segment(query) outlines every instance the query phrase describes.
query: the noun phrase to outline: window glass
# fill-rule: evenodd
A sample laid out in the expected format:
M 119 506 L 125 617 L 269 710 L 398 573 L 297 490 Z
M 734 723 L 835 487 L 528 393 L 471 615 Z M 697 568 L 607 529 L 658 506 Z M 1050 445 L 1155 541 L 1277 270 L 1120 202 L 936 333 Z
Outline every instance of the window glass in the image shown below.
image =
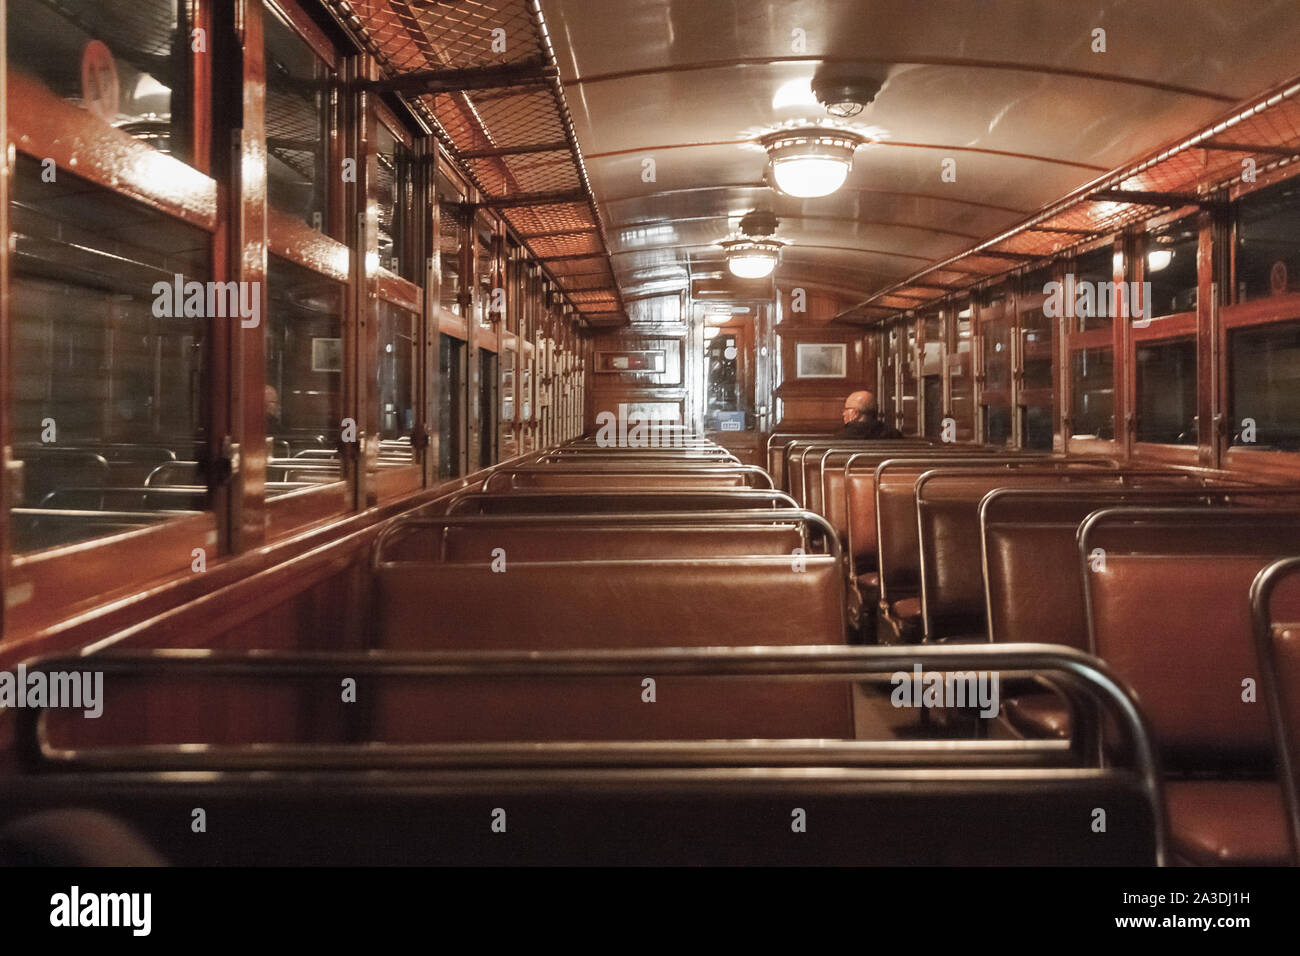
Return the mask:
M 1048 316 L 1043 307 L 1043 289 L 1045 284 L 1053 279 L 1054 269 L 1043 269 L 1028 275 L 1022 280 L 1028 305 L 1020 313 L 1021 345 L 1023 366 L 1022 385 L 1025 390 L 1052 390 L 1055 353 L 1055 337 L 1057 320 Z
M 1293 179 L 1244 197 L 1237 206 L 1237 236 L 1236 277 L 1238 301 L 1247 301 L 1285 292 L 1300 292 L 1300 181 Z
M 896 327 L 885 333 L 885 343 L 881 395 L 878 404 L 880 412 L 885 421 L 891 425 L 896 421 L 897 409 L 897 395 L 896 374 L 898 366 L 898 356 L 900 333 Z
M 957 441 L 967 441 L 973 438 L 974 430 L 973 331 L 970 304 L 958 305 L 956 316 L 956 347 L 949 360 L 951 412 L 957 426 Z
M 440 337 L 440 371 L 439 382 L 440 392 L 439 407 L 441 414 L 439 425 L 439 478 L 449 478 L 459 475 L 464 411 L 462 399 L 464 392 L 464 365 L 465 343 L 442 333 Z
M 206 391 L 207 297 L 211 252 L 208 234 L 61 171 L 55 182 L 43 182 L 39 164 L 20 154 L 16 164 L 10 211 L 13 248 L 10 315 L 13 356 L 11 394 L 14 476 L 18 489 L 10 516 L 14 550 L 19 553 L 110 534 L 158 521 L 172 513 L 205 510 L 208 496 L 196 462 L 205 444 L 204 403 Z
M 742 402 L 741 390 L 739 341 L 741 329 L 734 327 L 707 326 L 705 334 L 706 396 L 705 427 L 708 432 L 723 429 L 723 416 L 734 418 L 737 411 L 744 417 L 745 406 Z
M 479 420 L 481 424 L 481 434 L 479 448 L 479 468 L 488 468 L 496 462 L 497 417 L 495 413 L 496 406 L 498 358 L 496 354 L 481 348 L 478 354 L 479 362 Z
M 412 252 L 413 230 L 411 219 L 414 158 L 412 151 L 383 124 L 377 125 L 377 158 L 376 189 L 378 196 L 379 261 L 382 267 L 410 281 L 417 282 L 416 265 Z
M 916 367 L 918 355 L 918 339 L 915 321 L 909 319 L 903 326 L 903 333 L 901 340 L 903 350 L 900 360 L 901 372 L 901 390 L 899 398 L 902 412 L 902 424 L 901 429 L 905 435 L 913 435 L 918 433 L 918 389 L 916 375 Z
M 1072 437 L 1081 438 L 1114 439 L 1113 348 L 1106 347 L 1075 350 L 1071 357 L 1072 389 Z
M 478 289 L 475 304 L 475 315 L 480 327 L 489 327 L 494 305 L 494 289 L 497 288 L 493 236 L 480 228 L 476 233 L 477 242 L 476 247 L 477 251 L 476 266 Z
M 414 460 L 410 440 L 415 424 L 415 378 L 417 339 L 417 315 L 381 300 L 378 312 L 378 360 L 376 393 L 379 407 L 380 465 L 410 464 Z
M 1300 450 L 1300 322 L 1285 322 L 1266 326 L 1236 330 L 1230 333 L 1230 371 L 1233 444 L 1245 447 L 1293 451 Z
M 1195 338 L 1138 345 L 1136 349 L 1137 441 L 1194 446 L 1197 442 L 1197 355 Z
M 266 6 L 264 32 L 266 83 L 267 189 L 269 204 L 320 231 L 328 231 L 328 145 L 332 114 L 333 74 L 303 38 Z
M 984 443 L 999 446 L 1007 446 L 1011 444 L 1012 438 L 1012 423 L 1010 407 L 1005 405 L 985 406 L 985 430 Z
M 1024 408 L 1022 444 L 1026 449 L 1049 450 L 1053 447 L 1055 411 L 1055 379 L 1057 318 L 1049 317 L 1044 307 L 1044 287 L 1055 279 L 1056 265 L 1050 265 L 1025 275 L 1021 280 L 1022 295 L 1018 301 L 1025 303 L 1020 312 L 1021 360 L 1022 368 L 1020 401 Z
M 1145 278 L 1150 283 L 1151 297 L 1150 309 L 1144 317 L 1151 318 L 1195 310 L 1197 298 L 1197 280 L 1198 228 L 1194 217 L 1188 217 L 1149 237 L 1147 243 Z
M 500 397 L 503 457 L 508 459 L 518 454 L 514 428 L 515 400 L 516 352 L 506 349 L 499 358 L 503 362 Z
M 267 495 L 271 496 L 308 485 L 340 480 L 339 444 L 342 437 L 342 382 L 344 362 L 341 322 L 345 286 L 276 256 L 269 256 L 267 275 L 270 315 L 266 327 L 266 399 L 267 433 L 272 442 L 273 455 L 267 478 Z
M 458 315 L 462 315 L 462 254 L 466 233 L 466 229 L 460 206 L 462 199 L 449 183 L 440 177 L 438 182 L 441 280 L 440 287 L 440 307 Z
M 184 161 L 192 160 L 189 43 L 188 1 L 162 0 L 9 0 L 7 7 L 8 70 L 36 77 L 57 95 L 87 109 L 120 130 Z
M 1010 321 L 1006 318 L 984 323 L 981 331 L 983 351 L 984 377 L 984 390 L 992 392 L 1009 392 L 1011 381 Z
M 1073 316 L 1071 328 L 1079 332 L 1111 327 L 1113 316 L 1114 250 L 1109 244 L 1077 257 L 1073 268 L 1074 284 L 1073 303 L 1065 302 L 1067 315 Z M 1080 298 L 1080 284 L 1085 282 L 1090 284 L 1091 309 L 1087 307 L 1088 298 Z
M 943 316 L 935 312 L 926 316 L 924 320 L 924 348 L 922 358 L 922 374 L 926 376 L 940 374 L 942 367 L 942 361 L 944 341 L 943 334 Z

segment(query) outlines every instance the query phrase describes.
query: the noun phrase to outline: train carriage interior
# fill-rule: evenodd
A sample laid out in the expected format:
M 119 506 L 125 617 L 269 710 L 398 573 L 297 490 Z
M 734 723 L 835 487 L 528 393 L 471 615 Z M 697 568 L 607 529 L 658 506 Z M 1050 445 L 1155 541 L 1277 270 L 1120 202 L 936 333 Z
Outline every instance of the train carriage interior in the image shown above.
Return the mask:
M 1300 864 L 1300 44 L 1300 8 L 1282 0 L 996 0 L 801 0 L 1 0 L 0 385 L 0 863 L 12 866 L 621 865 L 1288 867 Z

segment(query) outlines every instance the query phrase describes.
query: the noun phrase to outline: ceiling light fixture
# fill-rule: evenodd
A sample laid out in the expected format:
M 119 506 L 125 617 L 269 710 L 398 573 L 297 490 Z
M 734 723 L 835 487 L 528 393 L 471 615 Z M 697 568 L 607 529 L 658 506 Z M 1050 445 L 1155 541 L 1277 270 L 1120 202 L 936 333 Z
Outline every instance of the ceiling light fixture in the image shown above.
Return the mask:
M 775 215 L 771 211 L 755 210 L 742 217 L 739 226 L 739 230 L 720 242 L 731 273 L 739 278 L 750 279 L 766 278 L 772 273 L 779 259 L 781 249 L 786 243 L 773 235 L 779 223 Z
M 813 127 L 780 131 L 763 137 L 760 142 L 768 153 L 774 185 L 783 193 L 798 198 L 814 198 L 829 195 L 844 185 L 851 167 L 854 150 L 868 140 L 859 134 L 842 129 Z
M 876 76 L 863 73 L 861 67 L 855 64 L 842 64 L 824 63 L 817 71 L 811 83 L 811 89 L 818 102 L 832 115 L 841 118 L 848 118 L 859 114 L 872 102 L 883 86 L 884 80 Z

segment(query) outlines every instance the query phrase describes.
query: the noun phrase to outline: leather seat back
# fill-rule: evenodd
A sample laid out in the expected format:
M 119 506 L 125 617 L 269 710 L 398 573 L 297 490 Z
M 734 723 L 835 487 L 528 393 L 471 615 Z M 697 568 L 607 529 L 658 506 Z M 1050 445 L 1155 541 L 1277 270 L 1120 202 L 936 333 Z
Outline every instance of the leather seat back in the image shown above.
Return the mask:
M 994 489 L 1050 489 L 1063 495 L 1080 488 L 1178 488 L 1201 482 L 1190 475 L 1147 470 L 1119 472 L 1086 464 L 1067 467 L 1057 464 L 1045 471 L 1027 466 L 1008 473 L 1004 468 L 985 471 L 976 468 L 933 471 L 918 478 L 915 487 L 920 557 L 920 581 L 925 632 L 929 638 L 985 632 L 985 582 L 983 568 L 979 502 Z M 1067 566 L 1073 568 L 1072 554 Z
M 1109 663 L 1134 689 L 1170 767 L 1189 769 L 1244 763 L 1267 768 L 1271 763 L 1271 739 L 1266 708 L 1258 706 L 1260 670 L 1251 632 L 1249 589 L 1258 572 L 1274 559 L 1293 552 L 1300 537 L 1300 512 L 1117 508 L 1094 513 L 1080 529 L 1079 544 L 1089 619 L 1090 649 Z M 1247 679 L 1256 684 L 1255 703 L 1244 700 Z
M 982 553 L 987 589 L 986 615 L 990 640 L 997 642 L 1045 642 L 1087 649 L 1088 643 L 1083 581 L 1079 566 L 1077 534 L 1079 526 L 1094 510 L 1121 505 L 1221 506 L 1226 498 L 1238 504 L 1251 503 L 1266 507 L 1269 501 L 1300 504 L 1300 494 L 1279 496 L 1264 492 L 1245 497 L 1225 489 L 1086 488 L 1046 491 L 1010 487 L 990 493 L 981 503 Z

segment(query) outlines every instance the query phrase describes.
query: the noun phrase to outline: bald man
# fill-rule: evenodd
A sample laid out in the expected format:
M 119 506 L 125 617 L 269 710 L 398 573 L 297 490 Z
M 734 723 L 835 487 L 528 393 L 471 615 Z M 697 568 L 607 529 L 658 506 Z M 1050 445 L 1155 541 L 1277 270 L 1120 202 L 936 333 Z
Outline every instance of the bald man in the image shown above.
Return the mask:
M 868 391 L 856 391 L 846 398 L 843 411 L 843 427 L 835 437 L 858 440 L 868 440 L 902 438 L 901 433 L 887 424 L 878 417 L 874 396 Z

